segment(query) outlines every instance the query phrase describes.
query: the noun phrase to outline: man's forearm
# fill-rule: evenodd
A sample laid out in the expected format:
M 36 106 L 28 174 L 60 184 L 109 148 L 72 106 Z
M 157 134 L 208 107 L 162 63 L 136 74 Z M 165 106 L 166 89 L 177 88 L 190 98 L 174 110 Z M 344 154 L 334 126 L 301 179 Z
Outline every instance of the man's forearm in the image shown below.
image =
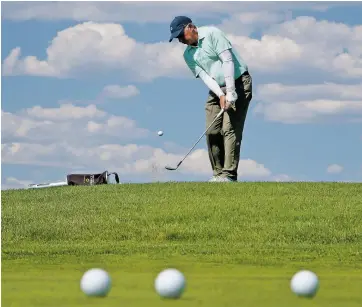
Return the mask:
M 209 89 L 216 94 L 219 98 L 224 95 L 225 95 L 224 93 L 216 81 L 212 78 L 204 71 L 202 71 L 199 75 L 199 76 Z
M 222 66 L 224 74 L 225 79 L 226 89 L 228 91 L 234 91 L 235 89 L 234 68 L 234 64 L 230 50 L 224 50 L 226 51 L 222 52 L 219 56 L 223 63 Z

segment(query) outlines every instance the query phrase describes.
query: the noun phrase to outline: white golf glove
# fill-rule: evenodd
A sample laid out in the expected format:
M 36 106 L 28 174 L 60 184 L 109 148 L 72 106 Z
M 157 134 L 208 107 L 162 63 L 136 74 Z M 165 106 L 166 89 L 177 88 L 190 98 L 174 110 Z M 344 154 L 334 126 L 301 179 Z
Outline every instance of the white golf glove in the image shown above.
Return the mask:
M 225 108 L 227 111 L 230 107 L 234 108 L 235 107 L 235 103 L 238 98 L 238 96 L 235 90 L 230 90 L 232 91 L 227 91 L 226 95 L 226 99 Z

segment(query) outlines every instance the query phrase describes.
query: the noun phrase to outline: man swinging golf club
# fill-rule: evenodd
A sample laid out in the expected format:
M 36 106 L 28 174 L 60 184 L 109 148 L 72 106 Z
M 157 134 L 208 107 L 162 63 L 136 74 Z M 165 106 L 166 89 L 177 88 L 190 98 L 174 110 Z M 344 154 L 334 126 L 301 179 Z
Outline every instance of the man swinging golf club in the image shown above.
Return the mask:
M 171 35 L 169 42 L 176 39 L 187 46 L 184 52 L 184 59 L 189 68 L 196 78 L 200 78 L 210 90 L 206 103 L 206 123 L 208 127 L 223 108 L 223 113 L 206 133 L 208 152 L 213 172 L 212 182 L 230 182 L 237 181 L 237 175 L 243 130 L 249 104 L 252 98 L 252 79 L 248 72 L 248 67 L 234 49 L 224 33 L 218 28 L 211 26 L 196 27 L 190 18 L 183 16 L 176 16 L 170 24 Z

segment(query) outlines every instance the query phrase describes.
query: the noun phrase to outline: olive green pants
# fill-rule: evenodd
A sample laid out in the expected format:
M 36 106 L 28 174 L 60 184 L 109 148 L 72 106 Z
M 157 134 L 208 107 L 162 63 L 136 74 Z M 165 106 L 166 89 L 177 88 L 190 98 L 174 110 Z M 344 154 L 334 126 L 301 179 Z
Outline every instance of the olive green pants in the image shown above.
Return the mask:
M 234 180 L 237 180 L 240 155 L 240 150 L 244 127 L 244 125 L 250 102 L 252 98 L 252 80 L 251 75 L 247 74 L 242 76 L 235 81 L 235 85 L 238 98 L 235 104 L 235 109 L 230 109 L 221 116 L 208 131 L 206 135 L 209 156 L 214 176 L 226 176 Z M 221 109 L 218 97 L 213 92 L 209 91 L 209 96 L 206 103 L 206 127 L 209 126 Z M 225 86 L 221 88 L 225 93 Z

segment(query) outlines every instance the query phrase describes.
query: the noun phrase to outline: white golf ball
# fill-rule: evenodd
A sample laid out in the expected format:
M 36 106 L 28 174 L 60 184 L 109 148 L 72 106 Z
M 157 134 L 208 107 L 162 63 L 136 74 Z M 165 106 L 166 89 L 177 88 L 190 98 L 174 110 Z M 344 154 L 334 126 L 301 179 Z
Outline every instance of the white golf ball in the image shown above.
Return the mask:
M 159 273 L 155 280 L 155 290 L 161 297 L 166 298 L 171 298 L 175 299 L 180 298 L 184 291 L 185 290 L 186 282 L 184 275 L 176 269 L 170 268 L 171 269 L 166 269 Z
M 163 135 L 163 131 L 158 131 L 158 135 L 161 136 Z
M 94 296 L 103 297 L 107 295 L 111 288 L 111 279 L 108 273 L 102 269 L 94 268 L 85 272 L 81 279 L 80 286 L 82 291 L 88 296 Z
M 310 298 L 315 296 L 319 288 L 319 280 L 316 274 L 310 271 L 306 270 L 304 270 L 297 272 L 292 278 L 290 284 L 291 289 L 296 295 Z

